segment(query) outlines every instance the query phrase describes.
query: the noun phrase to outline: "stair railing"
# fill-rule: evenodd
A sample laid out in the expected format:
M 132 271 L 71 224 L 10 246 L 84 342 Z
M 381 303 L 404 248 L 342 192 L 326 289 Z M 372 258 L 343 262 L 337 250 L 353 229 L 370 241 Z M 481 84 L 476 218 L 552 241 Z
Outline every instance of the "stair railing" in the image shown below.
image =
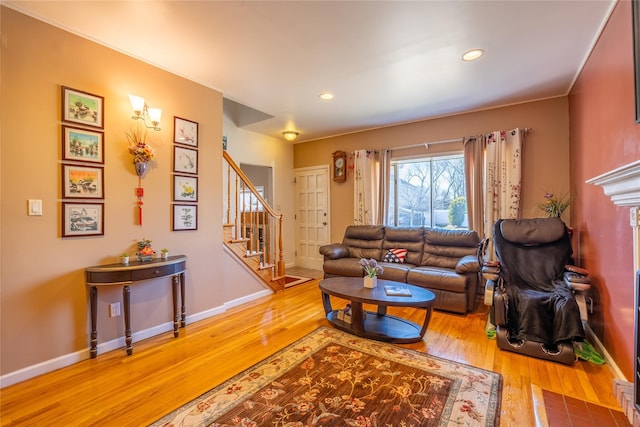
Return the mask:
M 223 158 L 226 164 L 226 178 L 227 182 L 225 215 L 226 219 L 226 225 L 232 227 L 231 243 L 246 241 L 247 250 L 246 257 L 259 257 L 259 270 L 271 269 L 272 273 L 271 280 L 277 280 L 285 277 L 285 266 L 283 244 L 283 214 L 275 211 L 263 197 L 258 190 L 225 150 L 223 153 Z

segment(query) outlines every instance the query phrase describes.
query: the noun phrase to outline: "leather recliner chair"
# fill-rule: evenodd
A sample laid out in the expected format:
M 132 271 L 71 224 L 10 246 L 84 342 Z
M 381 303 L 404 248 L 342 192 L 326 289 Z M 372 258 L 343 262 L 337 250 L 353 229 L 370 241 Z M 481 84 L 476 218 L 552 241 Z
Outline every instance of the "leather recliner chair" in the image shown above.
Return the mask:
M 584 293 L 590 286 L 587 271 L 572 265 L 571 237 L 565 224 L 558 218 L 538 218 L 534 219 L 499 220 L 494 224 L 493 233 L 494 245 L 497 261 L 484 262 L 483 276 L 486 281 L 486 288 L 493 291 L 493 297 L 485 295 L 485 303 L 493 304 L 490 320 L 496 327 L 497 346 L 501 349 L 570 365 L 576 361 L 573 343 L 585 340 L 582 320 L 586 320 L 586 308 L 583 303 L 579 306 L 575 298 L 576 291 L 583 302 Z

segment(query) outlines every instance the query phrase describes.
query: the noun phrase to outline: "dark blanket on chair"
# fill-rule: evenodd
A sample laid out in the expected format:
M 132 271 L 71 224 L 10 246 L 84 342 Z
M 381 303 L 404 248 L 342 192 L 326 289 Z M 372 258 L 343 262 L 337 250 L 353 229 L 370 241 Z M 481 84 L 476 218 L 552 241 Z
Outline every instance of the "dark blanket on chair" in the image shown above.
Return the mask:
M 552 346 L 561 342 L 584 340 L 584 332 L 578 306 L 571 291 L 564 282 L 563 277 L 564 266 L 569 263 L 572 253 L 570 237 L 563 227 L 561 237 L 551 242 L 535 243 L 522 243 L 508 240 L 502 235 L 499 220 L 494 226 L 494 242 L 497 256 L 500 263 L 504 287 L 509 299 L 507 315 L 508 319 L 507 324 L 511 340 L 532 340 Z

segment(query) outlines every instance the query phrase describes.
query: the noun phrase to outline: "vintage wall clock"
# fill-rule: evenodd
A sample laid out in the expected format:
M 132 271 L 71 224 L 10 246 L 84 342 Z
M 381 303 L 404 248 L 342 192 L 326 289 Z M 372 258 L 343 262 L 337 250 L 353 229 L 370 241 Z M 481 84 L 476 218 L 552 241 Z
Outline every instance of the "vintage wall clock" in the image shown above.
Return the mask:
M 342 182 L 346 181 L 347 165 L 347 157 L 346 152 L 342 151 L 337 151 L 332 153 L 333 159 L 333 180 L 337 182 Z

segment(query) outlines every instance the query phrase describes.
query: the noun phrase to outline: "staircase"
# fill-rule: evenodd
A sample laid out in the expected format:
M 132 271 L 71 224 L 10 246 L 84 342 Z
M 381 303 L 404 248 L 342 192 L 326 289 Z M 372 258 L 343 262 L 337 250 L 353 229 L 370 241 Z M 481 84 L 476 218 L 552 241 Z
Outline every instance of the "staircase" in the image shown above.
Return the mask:
M 225 222 L 223 226 L 223 236 L 224 244 L 252 271 L 268 286 L 275 291 L 285 290 L 285 266 L 283 246 L 283 215 L 273 210 L 260 193 L 226 151 L 223 151 L 223 168 L 225 172 L 226 185 L 225 196 Z

